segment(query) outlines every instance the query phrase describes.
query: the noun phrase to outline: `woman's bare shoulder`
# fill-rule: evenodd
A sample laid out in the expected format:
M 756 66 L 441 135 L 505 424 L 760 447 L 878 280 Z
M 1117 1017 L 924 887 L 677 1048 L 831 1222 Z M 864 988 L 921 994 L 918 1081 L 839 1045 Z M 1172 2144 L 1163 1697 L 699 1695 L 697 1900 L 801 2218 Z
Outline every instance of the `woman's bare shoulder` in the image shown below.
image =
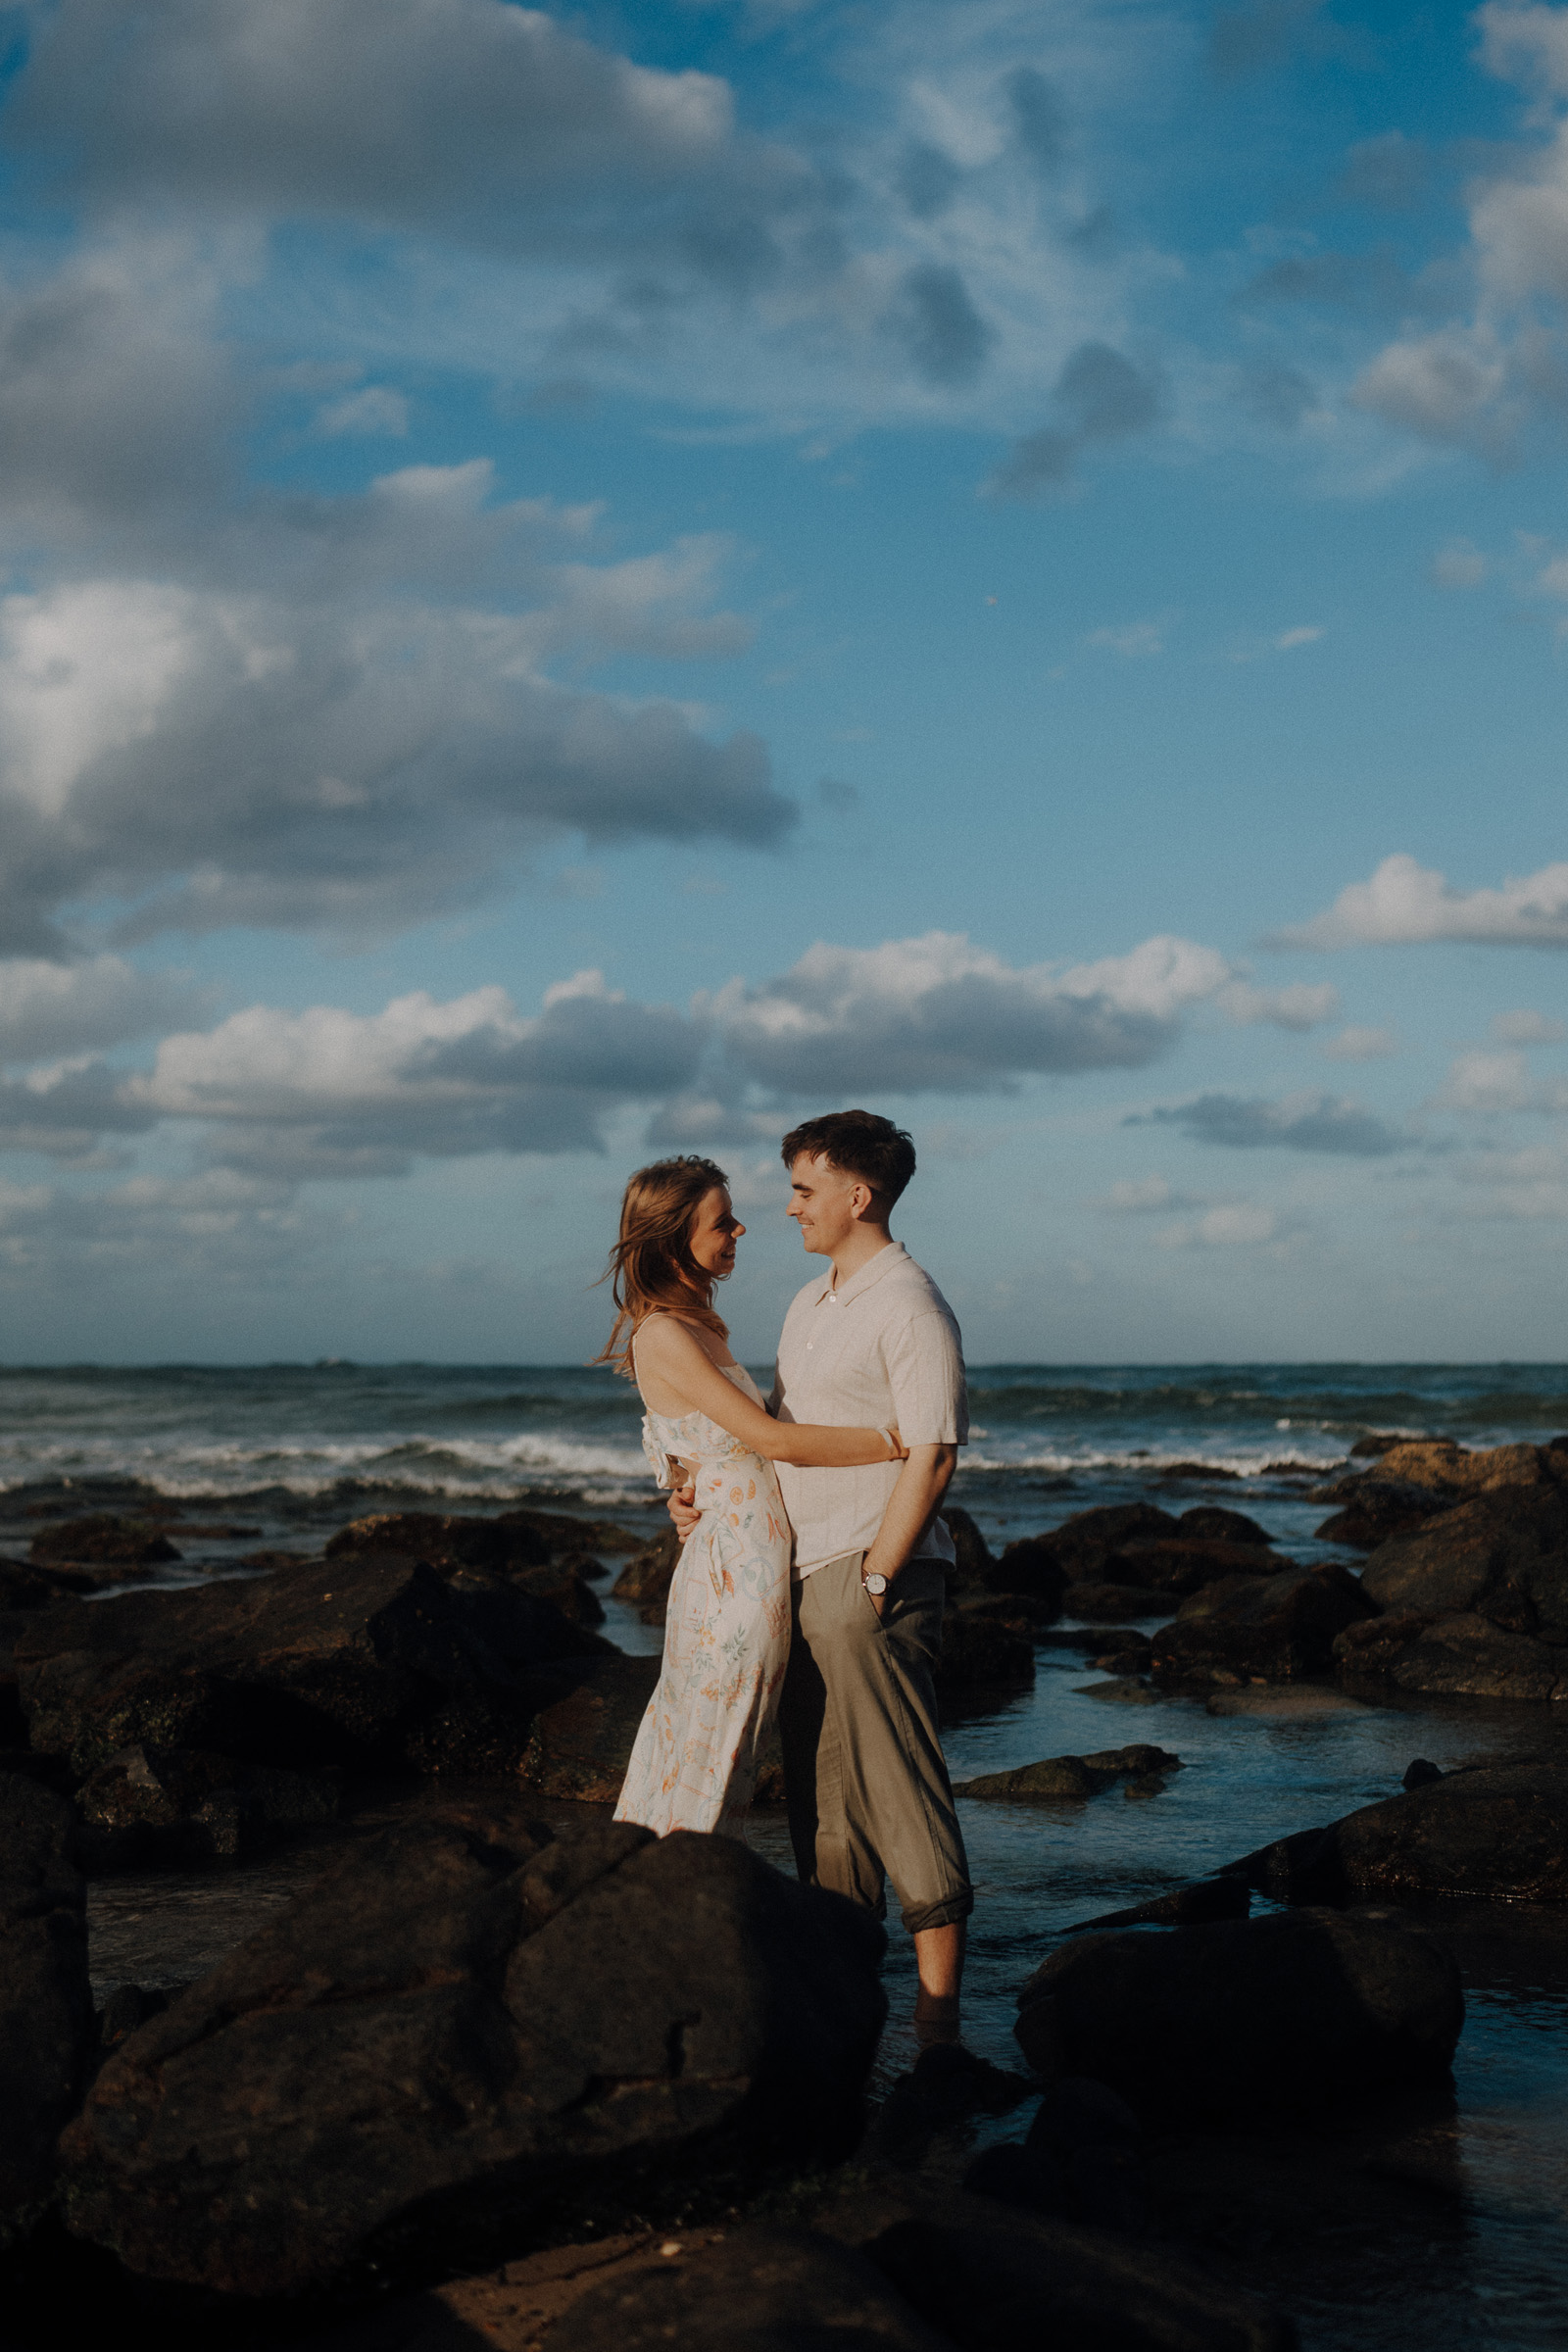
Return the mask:
M 637 1355 L 646 1363 L 691 1361 L 694 1351 L 712 1364 L 719 1362 L 713 1348 L 720 1345 L 714 1335 L 668 1310 L 656 1310 L 645 1317 L 637 1329 L 634 1345 Z

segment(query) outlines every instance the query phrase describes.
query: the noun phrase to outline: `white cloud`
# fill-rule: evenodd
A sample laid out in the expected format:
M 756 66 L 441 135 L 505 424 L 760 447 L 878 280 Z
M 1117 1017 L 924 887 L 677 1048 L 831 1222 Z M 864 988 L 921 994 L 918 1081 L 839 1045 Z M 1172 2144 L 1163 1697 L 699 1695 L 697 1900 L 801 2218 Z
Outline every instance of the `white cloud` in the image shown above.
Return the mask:
M 1568 1218 L 1568 1154 L 1555 1146 L 1540 1146 L 1518 1152 L 1478 1153 L 1458 1162 L 1453 1171 L 1458 1180 L 1480 1198 L 1473 1200 L 1472 1214 L 1514 1221 L 1559 1220 Z
M 1359 1062 L 1393 1057 L 1399 1050 L 1397 1035 L 1392 1028 L 1381 1026 L 1351 1026 L 1347 1027 L 1335 1038 L 1326 1042 L 1320 1050 L 1325 1058 Z
M 1328 949 L 1364 945 L 1415 944 L 1438 941 L 1464 941 L 1508 946 L 1568 947 L 1568 862 L 1551 863 L 1531 876 L 1507 880 L 1501 889 L 1452 890 L 1442 873 L 1421 867 L 1414 858 L 1400 853 L 1384 859 L 1368 881 L 1348 886 L 1328 909 L 1305 923 L 1277 931 L 1269 945 Z
M 19 946 L 52 944 L 50 920 L 63 900 L 113 897 L 133 902 L 124 937 L 248 921 L 371 934 L 395 929 L 503 885 L 529 851 L 560 837 L 777 840 L 795 820 L 754 735 L 712 743 L 672 701 L 632 703 L 555 681 L 550 667 L 630 653 L 671 661 L 731 654 L 750 640 L 746 622 L 710 605 L 727 543 L 710 535 L 607 564 L 585 561 L 595 512 L 533 501 L 493 504 L 491 467 L 409 467 L 376 481 L 364 497 L 297 505 L 241 535 L 239 573 L 267 574 L 267 586 L 128 577 L 74 580 L 0 600 L 0 835 L 10 934 Z
M 1142 1214 L 1167 1209 L 1176 1204 L 1177 1197 L 1168 1180 L 1162 1176 L 1152 1175 L 1144 1178 L 1116 1180 L 1100 1205 L 1115 1214 Z
M 1158 1232 L 1154 1238 L 1159 1248 L 1180 1249 L 1197 1246 L 1220 1248 L 1254 1247 L 1275 1239 L 1279 1224 L 1274 1212 L 1256 1204 L 1242 1202 L 1216 1205 L 1193 1222 L 1175 1224 Z
M 179 976 L 142 972 L 118 956 L 104 955 L 83 962 L 68 963 L 20 958 L 0 961 L 0 1063 L 22 1063 L 102 1050 L 148 1034 L 197 1010 L 204 993 Z
M 1115 626 L 1103 626 L 1086 634 L 1083 643 L 1092 650 L 1108 651 L 1127 659 L 1150 658 L 1163 653 L 1170 621 L 1162 619 L 1139 621 Z
M 1232 976 L 1230 965 L 1212 950 L 1171 936 L 1152 939 L 1125 956 L 1068 968 L 1046 964 L 1014 969 L 958 934 L 937 932 L 865 951 L 816 944 L 782 977 L 754 988 L 736 982 L 710 1002 L 734 1067 L 763 1087 L 819 1100 L 858 1091 L 989 1090 L 1026 1073 L 1143 1065 L 1170 1048 L 1184 1010 L 1214 996 Z
M 409 408 L 406 396 L 389 387 L 370 385 L 323 406 L 313 420 L 313 431 L 322 439 L 355 436 L 403 438 L 409 432 Z
M 1236 981 L 1220 992 L 1217 1001 L 1225 1012 L 1241 1026 L 1268 1022 L 1290 1031 L 1302 1032 L 1339 1016 L 1340 994 L 1333 984 L 1295 983 L 1278 989 L 1262 989 L 1247 981 Z
M 1327 632 L 1320 625 L 1303 625 L 1287 629 L 1277 634 L 1272 641 L 1274 649 L 1281 652 L 1298 649 L 1319 642 Z
M 1547 1045 L 1561 1042 L 1568 1037 L 1568 1023 L 1545 1015 L 1538 1010 L 1525 1008 L 1494 1014 L 1490 1024 L 1491 1034 L 1499 1044 L 1514 1046 Z
M 1461 590 L 1479 586 L 1486 580 L 1491 569 L 1490 559 L 1466 539 L 1460 538 L 1448 542 L 1433 559 L 1431 569 L 1434 583 L 1446 589 Z
M 1491 1115 L 1529 1108 L 1537 1101 L 1524 1053 L 1518 1049 L 1466 1049 L 1455 1056 L 1442 1088 L 1433 1099 L 1433 1106 L 1477 1115 Z

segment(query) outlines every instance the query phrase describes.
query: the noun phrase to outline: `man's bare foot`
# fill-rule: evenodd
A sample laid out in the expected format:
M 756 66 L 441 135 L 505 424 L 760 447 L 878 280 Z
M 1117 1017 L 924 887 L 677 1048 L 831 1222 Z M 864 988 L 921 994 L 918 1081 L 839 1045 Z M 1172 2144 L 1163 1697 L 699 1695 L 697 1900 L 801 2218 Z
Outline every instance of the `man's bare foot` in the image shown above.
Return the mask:
M 918 2045 L 922 2050 L 942 2043 L 956 2042 L 961 2037 L 960 2002 L 956 1995 L 945 1997 L 932 1995 L 922 1988 L 917 1994 L 913 2014 L 914 2034 Z

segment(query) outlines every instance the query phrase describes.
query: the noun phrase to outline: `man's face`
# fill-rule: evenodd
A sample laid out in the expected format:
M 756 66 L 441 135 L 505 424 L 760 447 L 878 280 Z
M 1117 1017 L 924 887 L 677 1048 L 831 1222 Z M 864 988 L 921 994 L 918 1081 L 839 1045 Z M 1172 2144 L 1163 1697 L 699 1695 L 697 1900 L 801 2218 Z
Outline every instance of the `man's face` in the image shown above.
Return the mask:
M 803 1153 L 792 1162 L 789 1216 L 798 1222 L 805 1248 L 808 1252 L 831 1255 L 850 1235 L 858 1221 L 857 1203 L 869 1203 L 870 1194 L 863 1180 L 833 1167 L 826 1158 Z

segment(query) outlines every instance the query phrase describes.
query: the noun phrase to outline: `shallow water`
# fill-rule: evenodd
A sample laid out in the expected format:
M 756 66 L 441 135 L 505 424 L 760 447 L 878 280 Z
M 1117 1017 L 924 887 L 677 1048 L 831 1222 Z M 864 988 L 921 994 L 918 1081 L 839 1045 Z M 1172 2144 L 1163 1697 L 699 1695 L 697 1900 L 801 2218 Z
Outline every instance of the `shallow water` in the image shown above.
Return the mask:
M 1298 2316 L 1307 2352 L 1422 2352 L 1436 2338 L 1459 2352 L 1537 2352 L 1568 2335 L 1568 1923 L 1551 1907 L 1432 1904 L 1426 1914 L 1461 1957 L 1469 1995 L 1452 2103 L 1341 2119 L 1314 2134 L 1237 2135 L 1172 2152 L 1220 2211 L 1257 2191 L 1280 2225 L 1216 2230 L 1210 2259 Z M 176 1540 L 187 1558 L 160 1582 L 228 1571 L 261 1542 L 309 1552 L 344 1518 L 368 1507 L 479 1508 L 545 1496 L 657 1533 L 635 1442 L 635 1402 L 598 1375 L 507 1369 L 280 1369 L 257 1373 L 0 1375 L 28 1409 L 11 1422 L 0 1465 L 0 1549 L 20 1550 L 39 1509 L 96 1498 L 47 1482 L 139 1476 L 183 1496 L 187 1521 L 242 1517 L 260 1536 Z M 1016 1993 L 1062 1927 L 1144 1898 L 1283 1836 L 1395 1792 L 1408 1762 L 1568 1752 L 1568 1732 L 1540 1707 L 1351 1702 L 1336 1691 L 1237 1694 L 1215 1703 L 1147 1693 L 1139 1705 L 1098 1694 L 1083 1656 L 1044 1643 L 1034 1689 L 990 1711 L 956 1714 L 947 1738 L 956 1780 L 1054 1755 L 1152 1740 L 1184 1759 L 1161 1796 L 1130 1802 L 1117 1788 L 1085 1803 L 962 1803 L 977 1894 L 964 2025 L 970 2044 L 1004 2067 L 1020 2062 L 1010 2033 Z M 977 1439 L 956 1492 L 995 1545 L 1101 1502 L 1152 1498 L 1174 1513 L 1212 1500 L 1251 1512 L 1296 1559 L 1325 1556 L 1307 1464 L 1323 1474 L 1368 1427 L 1421 1429 L 1480 1445 L 1568 1429 L 1565 1367 L 1285 1367 L 1113 1371 L 1001 1367 L 973 1376 Z M 92 1954 L 100 1994 L 122 1980 L 170 1986 L 199 1975 L 330 1862 L 334 1847 L 371 1832 L 413 1800 L 388 1789 L 318 1844 L 233 1871 L 106 1882 L 91 1890 Z M 886 1971 L 893 2011 L 878 2069 L 883 2084 L 913 2062 L 911 1947 L 895 1925 Z M 627 1649 L 657 1650 L 660 1633 L 612 1600 L 607 1631 Z M 752 1842 L 788 1868 L 782 1818 L 760 1812 Z M 976 2127 L 972 2141 L 1021 2135 L 1028 2109 Z M 1302 2229 L 1292 2221 L 1337 2176 L 1344 2189 Z M 1209 1466 L 1209 1479 L 1161 1475 L 1171 1460 Z

